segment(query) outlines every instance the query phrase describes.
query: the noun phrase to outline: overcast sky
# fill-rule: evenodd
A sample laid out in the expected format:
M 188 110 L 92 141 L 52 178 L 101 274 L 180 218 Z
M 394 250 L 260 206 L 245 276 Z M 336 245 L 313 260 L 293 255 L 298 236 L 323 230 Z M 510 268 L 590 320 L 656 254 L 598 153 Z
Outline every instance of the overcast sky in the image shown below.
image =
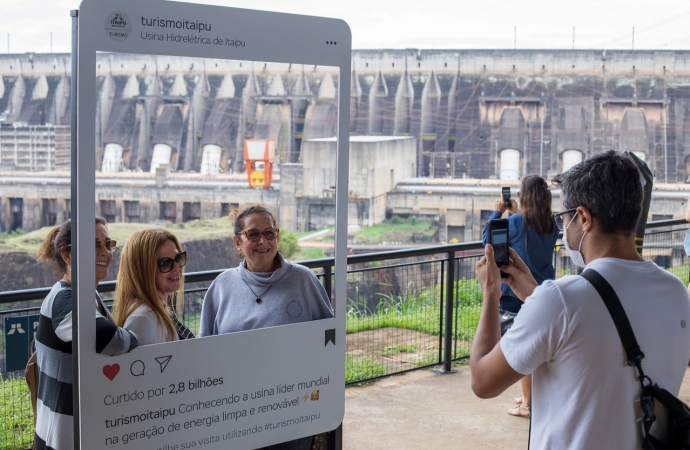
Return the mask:
M 403 0 L 208 0 L 193 3 L 202 3 L 340 18 L 349 23 L 353 34 L 353 48 L 512 48 L 525 49 L 530 48 L 571 49 L 573 45 L 573 27 L 575 27 L 575 49 L 632 49 L 634 28 L 634 49 L 690 50 L 690 0 L 423 0 L 419 1 Z M 8 53 L 8 36 L 10 53 L 47 52 L 51 51 L 51 31 L 53 52 L 68 52 L 70 48 L 70 10 L 79 7 L 79 0 L 0 0 L 0 53 Z

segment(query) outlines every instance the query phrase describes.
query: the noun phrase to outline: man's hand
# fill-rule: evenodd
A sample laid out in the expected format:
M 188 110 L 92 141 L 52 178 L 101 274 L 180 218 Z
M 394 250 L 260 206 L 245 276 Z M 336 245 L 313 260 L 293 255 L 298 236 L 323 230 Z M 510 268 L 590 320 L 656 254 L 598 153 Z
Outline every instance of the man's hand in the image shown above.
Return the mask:
M 483 299 L 482 309 L 470 354 L 470 366 L 472 377 L 472 388 L 476 395 L 482 398 L 488 398 L 497 396 L 523 376 L 516 372 L 507 362 L 498 343 L 500 339 L 499 302 L 501 295 L 501 282 L 500 273 L 494 259 L 494 252 L 491 245 L 485 245 L 485 256 L 476 265 L 476 275 L 482 289 Z
M 517 296 L 521 300 L 524 302 L 526 298 L 530 296 L 538 285 L 526 264 L 512 248 L 509 248 L 509 264 L 501 267 L 501 272 L 502 271 L 510 275 L 502 280 L 504 281 Z
M 494 252 L 493 248 L 489 243 L 485 247 L 485 256 L 476 263 L 476 276 L 482 289 L 485 298 L 499 299 L 501 296 L 501 285 L 502 281 L 498 267 L 494 259 Z

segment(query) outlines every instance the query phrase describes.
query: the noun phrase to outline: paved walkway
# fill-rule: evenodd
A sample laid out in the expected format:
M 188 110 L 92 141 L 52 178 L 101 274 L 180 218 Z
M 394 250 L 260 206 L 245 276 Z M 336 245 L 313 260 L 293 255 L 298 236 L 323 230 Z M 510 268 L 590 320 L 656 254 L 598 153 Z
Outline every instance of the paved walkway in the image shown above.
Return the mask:
M 520 394 L 519 384 L 514 385 L 496 399 L 480 400 L 471 391 L 469 365 L 456 367 L 455 374 L 442 374 L 429 370 L 421 370 L 384 379 L 366 386 L 347 387 L 345 395 L 345 415 L 343 423 L 343 450 L 399 449 L 451 449 L 455 450 L 508 449 L 527 449 L 529 420 L 508 415 L 506 411 L 514 405 L 514 397 Z M 680 395 L 683 401 L 690 404 L 690 368 L 686 373 Z

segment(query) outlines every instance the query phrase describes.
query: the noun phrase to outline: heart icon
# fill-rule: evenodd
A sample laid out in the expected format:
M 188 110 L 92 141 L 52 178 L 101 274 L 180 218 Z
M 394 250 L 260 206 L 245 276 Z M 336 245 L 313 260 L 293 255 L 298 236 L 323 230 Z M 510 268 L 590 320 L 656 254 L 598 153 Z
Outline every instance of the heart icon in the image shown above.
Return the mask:
M 110 380 L 112 381 L 119 372 L 120 368 L 119 364 L 115 363 L 116 364 L 109 365 L 105 365 L 102 370 L 104 375 Z

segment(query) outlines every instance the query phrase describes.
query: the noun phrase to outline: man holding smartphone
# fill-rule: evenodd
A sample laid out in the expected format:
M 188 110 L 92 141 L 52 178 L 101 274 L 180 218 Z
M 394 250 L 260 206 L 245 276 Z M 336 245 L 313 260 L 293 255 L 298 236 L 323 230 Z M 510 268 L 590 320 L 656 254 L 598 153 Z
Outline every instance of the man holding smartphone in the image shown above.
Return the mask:
M 538 284 L 555 279 L 555 269 L 553 265 L 553 251 L 559 236 L 559 231 L 552 217 L 552 197 L 547 181 L 539 175 L 526 175 L 521 180 L 518 195 L 520 203 L 510 197 L 510 187 L 502 187 L 502 197 L 494 202 L 494 210 L 489 219 L 483 233 L 483 243 L 487 244 L 487 233 L 498 265 L 508 264 L 508 248 L 494 245 L 491 240 L 491 232 L 496 222 L 507 222 L 508 236 L 508 246 L 513 249 L 525 263 Z M 500 309 L 501 325 L 501 334 L 503 334 L 512 326 L 514 318 L 520 310 L 524 302 L 504 283 L 501 287 Z M 531 392 L 531 376 L 527 376 L 520 380 L 521 394 L 515 398 L 515 404 L 506 412 L 512 416 L 530 418 Z M 511 213 L 507 219 L 500 219 L 506 210 Z M 502 278 L 508 276 L 501 271 Z
M 511 263 L 500 268 L 510 276 L 502 280 L 494 260 L 492 246 L 486 246 L 485 257 L 477 263 L 477 277 L 482 287 L 484 302 L 470 357 L 473 390 L 480 398 L 496 397 L 526 374 L 533 374 L 530 449 L 642 448 L 641 410 L 639 405 L 640 385 L 635 372 L 627 363 L 621 340 L 603 301 L 593 286 L 581 276 L 565 276 L 538 286 L 526 265 L 514 251 L 510 250 Z M 645 357 L 643 365 L 649 378 L 677 396 L 690 355 L 690 299 L 682 280 L 639 256 L 634 241 L 635 227 L 642 208 L 642 189 L 638 169 L 628 157 L 609 151 L 587 159 L 553 180 L 562 188 L 563 211 L 554 214 L 557 226 L 563 230 L 563 243 L 575 264 L 596 270 L 610 283 L 620 299 Z M 524 303 L 511 329 L 501 339 L 497 309 L 503 280 Z

